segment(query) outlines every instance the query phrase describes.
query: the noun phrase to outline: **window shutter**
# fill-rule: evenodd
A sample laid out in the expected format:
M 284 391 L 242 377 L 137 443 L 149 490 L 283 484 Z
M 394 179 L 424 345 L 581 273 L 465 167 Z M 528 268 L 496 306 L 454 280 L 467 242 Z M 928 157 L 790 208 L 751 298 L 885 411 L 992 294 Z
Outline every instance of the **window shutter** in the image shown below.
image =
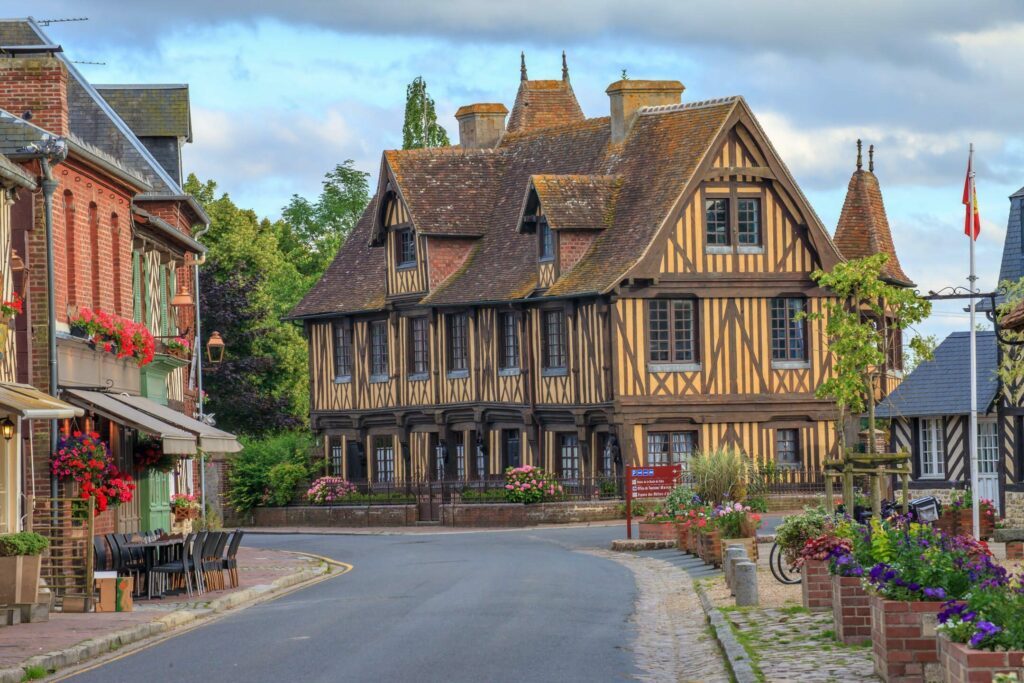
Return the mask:
M 169 334 L 168 298 L 167 294 L 168 280 L 167 266 L 164 264 L 158 264 L 159 274 L 159 307 L 160 305 L 159 335 L 166 336 Z
M 133 318 L 135 322 L 141 322 L 143 319 L 142 278 L 141 267 L 141 254 L 137 251 L 132 251 L 132 258 L 133 304 Z

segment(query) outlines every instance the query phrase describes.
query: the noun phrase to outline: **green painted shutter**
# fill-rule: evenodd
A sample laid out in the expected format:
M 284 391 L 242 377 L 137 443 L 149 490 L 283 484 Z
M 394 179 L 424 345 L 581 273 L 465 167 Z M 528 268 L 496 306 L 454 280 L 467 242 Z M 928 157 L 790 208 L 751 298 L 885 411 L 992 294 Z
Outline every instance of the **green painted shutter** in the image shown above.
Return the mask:
M 158 328 L 160 337 L 169 335 L 168 296 L 167 290 L 168 286 L 168 267 L 164 264 L 158 264 L 159 274 L 159 290 L 160 319 Z
M 139 322 L 143 321 L 142 298 L 141 254 L 137 251 L 133 251 L 132 258 L 133 301 L 133 318 L 135 322 Z

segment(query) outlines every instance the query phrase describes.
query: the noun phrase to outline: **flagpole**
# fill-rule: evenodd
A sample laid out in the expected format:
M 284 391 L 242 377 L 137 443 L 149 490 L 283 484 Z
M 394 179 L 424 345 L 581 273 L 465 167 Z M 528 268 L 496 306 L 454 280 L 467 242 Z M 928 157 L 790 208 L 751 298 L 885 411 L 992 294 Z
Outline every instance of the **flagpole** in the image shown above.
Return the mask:
M 975 198 L 975 186 L 973 164 L 973 144 L 971 142 L 969 156 L 970 175 L 969 180 L 970 190 L 968 210 L 969 226 L 969 244 L 970 272 L 969 276 L 970 302 L 970 413 L 969 454 L 971 479 L 973 536 L 980 539 L 980 516 L 977 444 L 978 431 L 977 426 L 978 415 L 977 396 L 976 315 L 975 294 L 976 290 L 975 255 L 975 244 L 976 238 L 974 224 Z

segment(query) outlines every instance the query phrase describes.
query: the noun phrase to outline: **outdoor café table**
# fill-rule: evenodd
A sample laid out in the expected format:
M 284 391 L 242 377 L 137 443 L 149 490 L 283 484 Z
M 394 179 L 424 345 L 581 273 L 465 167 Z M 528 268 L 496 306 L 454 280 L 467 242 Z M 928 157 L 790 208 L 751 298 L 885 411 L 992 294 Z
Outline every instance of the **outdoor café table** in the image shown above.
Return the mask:
M 153 592 L 152 579 L 150 573 L 151 569 L 161 563 L 160 554 L 164 553 L 164 559 L 169 559 L 172 549 L 184 546 L 184 538 L 171 538 L 161 540 L 129 542 L 122 546 L 127 549 L 143 549 L 145 566 L 144 571 L 147 590 L 147 597 L 151 599 L 155 597 L 163 598 L 163 590 L 159 589 L 155 596 Z

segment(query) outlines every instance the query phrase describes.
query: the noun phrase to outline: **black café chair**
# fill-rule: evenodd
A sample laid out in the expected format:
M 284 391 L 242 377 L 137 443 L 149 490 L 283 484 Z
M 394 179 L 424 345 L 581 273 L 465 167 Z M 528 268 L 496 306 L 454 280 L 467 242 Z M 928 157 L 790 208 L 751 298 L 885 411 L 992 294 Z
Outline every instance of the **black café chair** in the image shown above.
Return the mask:
M 227 571 L 232 588 L 237 588 L 239 583 L 237 554 L 244 532 L 240 529 L 236 529 L 231 536 L 226 555 L 222 561 L 222 569 Z
M 186 549 L 191 565 L 198 592 L 201 594 L 206 592 L 206 587 L 203 575 L 203 565 L 205 546 L 208 542 L 209 532 L 202 531 L 197 534 L 193 540 L 191 549 Z
M 122 576 L 126 575 L 134 578 L 134 593 L 136 596 L 141 595 L 142 588 L 141 584 L 142 566 L 136 563 L 128 549 L 123 547 L 123 543 L 121 535 L 112 533 L 105 536 L 106 540 L 110 548 L 113 567 L 113 570 Z
M 193 535 L 189 533 L 184 542 L 184 550 L 181 555 L 180 559 L 164 563 L 150 569 L 150 574 L 161 575 L 181 575 L 188 596 L 191 597 L 193 593 L 193 586 L 191 573 L 192 569 L 188 550 L 190 542 L 194 539 Z M 148 588 L 148 597 L 152 598 L 152 580 Z
M 223 590 L 224 586 L 223 575 L 223 567 L 222 558 L 227 540 L 227 534 L 224 532 L 216 532 L 211 535 L 204 553 L 203 569 L 206 581 L 216 590 Z
M 107 544 L 103 536 L 93 536 L 94 562 L 94 571 L 104 571 L 108 570 L 108 563 L 110 559 L 110 555 L 107 548 Z

